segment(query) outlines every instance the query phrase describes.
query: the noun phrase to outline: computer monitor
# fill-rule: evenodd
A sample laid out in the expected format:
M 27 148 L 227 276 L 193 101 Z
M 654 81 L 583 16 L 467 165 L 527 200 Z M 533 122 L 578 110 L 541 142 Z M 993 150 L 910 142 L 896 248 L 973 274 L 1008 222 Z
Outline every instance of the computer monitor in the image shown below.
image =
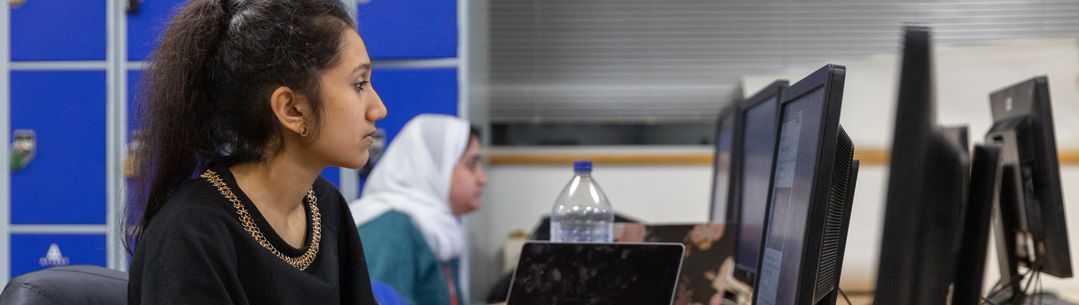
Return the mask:
M 731 178 L 732 168 L 735 164 L 733 150 L 736 145 L 736 125 L 737 105 L 733 104 L 721 110 L 716 126 L 712 192 L 709 216 L 710 221 L 715 222 L 731 223 L 728 211 L 735 210 L 729 203 L 732 197 L 732 182 Z
M 905 32 L 889 173 L 884 221 L 874 305 L 946 304 L 955 271 L 961 231 L 963 202 L 966 197 L 966 177 L 969 171 L 969 157 L 955 137 L 936 125 L 930 36 L 930 29 L 926 27 L 906 27 Z
M 971 163 L 971 168 L 966 207 L 963 210 L 964 215 L 961 244 L 958 256 L 957 270 L 953 280 L 952 305 L 976 305 L 983 304 L 981 297 L 989 237 L 992 211 L 996 202 L 1001 180 L 1000 151 L 1000 146 L 994 144 L 974 145 Z
M 840 251 L 844 246 L 843 228 L 849 219 L 848 212 L 850 202 L 847 198 L 854 145 L 839 124 L 845 70 L 843 66 L 827 65 L 784 90 L 780 106 L 780 123 L 771 193 L 771 202 L 765 228 L 762 250 L 753 300 L 754 305 L 796 305 L 819 304 L 837 291 Z
M 735 181 L 736 190 L 733 204 L 737 206 L 738 223 L 735 233 L 735 266 L 734 277 L 752 287 L 755 280 L 770 192 L 776 141 L 778 140 L 778 118 L 779 102 L 783 91 L 788 85 L 787 80 L 777 80 L 745 100 L 739 108 L 742 124 L 740 135 L 741 143 L 735 150 L 739 164 Z
M 1020 303 L 1024 292 L 1020 290 L 1018 268 L 1023 267 L 1039 274 L 1043 273 L 1062 278 L 1072 278 L 1072 271 L 1060 177 L 1049 92 L 1048 79 L 1042 75 L 989 94 L 993 123 L 984 141 L 1002 146 L 1002 164 L 1003 172 L 1000 194 L 998 231 L 1003 234 L 995 235 L 1003 286 L 1010 288 L 1013 303 Z

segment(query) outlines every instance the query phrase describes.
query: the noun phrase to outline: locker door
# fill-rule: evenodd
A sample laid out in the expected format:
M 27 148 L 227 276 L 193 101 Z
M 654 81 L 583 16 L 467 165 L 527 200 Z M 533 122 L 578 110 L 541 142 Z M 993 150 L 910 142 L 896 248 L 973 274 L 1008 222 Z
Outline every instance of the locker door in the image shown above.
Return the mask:
M 437 0 L 360 0 L 357 10 L 358 20 L 358 30 L 367 45 L 372 60 L 395 59 L 457 58 L 458 29 L 457 24 L 457 1 Z
M 180 0 L 143 0 L 140 4 L 138 12 L 134 14 L 128 14 L 127 19 L 127 50 L 128 60 L 133 61 L 139 61 L 146 60 L 149 55 L 158 43 L 158 39 L 162 33 L 168 20 L 186 1 Z
M 424 113 L 436 113 L 452 115 L 457 115 L 458 97 L 457 68 L 378 68 L 376 62 L 376 67 L 372 74 L 372 84 L 388 108 L 388 116 L 382 121 L 378 122 L 378 127 L 386 129 L 387 135 L 387 143 L 391 143 L 394 137 L 407 122 L 417 115 Z
M 12 277 L 26 273 L 57 266 L 86 264 L 104 266 L 106 262 L 106 243 L 104 234 L 11 234 L 11 247 L 19 251 L 13 251 L 9 261 L 11 268 Z
M 5 17 L 0 19 L 0 42 L 0 59 L 5 81 L 0 86 L 0 99 L 4 108 L 5 151 L 9 151 L 15 132 L 32 131 L 35 138 L 32 160 L 23 167 L 12 168 L 7 172 L 0 213 L 1 251 L 0 282 L 4 282 L 12 276 L 54 266 L 72 264 L 106 265 L 107 200 L 106 165 L 107 78 L 107 7 L 107 0 L 65 1 L 37 1 L 29 0 L 16 7 L 0 6 Z
M 37 138 L 37 154 L 25 169 L 11 173 L 11 224 L 105 224 L 106 199 L 105 194 L 105 85 L 105 71 L 12 71 L 11 76 L 11 128 L 33 130 Z
M 11 8 L 10 15 L 11 61 L 104 61 L 106 56 L 106 0 L 53 1 L 29 0 L 19 6 Z

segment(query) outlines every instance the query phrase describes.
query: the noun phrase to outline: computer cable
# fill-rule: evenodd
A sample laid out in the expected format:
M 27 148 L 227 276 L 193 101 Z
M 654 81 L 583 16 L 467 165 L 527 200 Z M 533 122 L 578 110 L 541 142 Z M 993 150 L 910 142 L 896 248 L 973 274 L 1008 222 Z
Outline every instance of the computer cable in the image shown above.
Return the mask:
M 841 294 L 846 301 L 848 305 L 852 305 L 852 303 L 844 292 L 841 288 L 838 289 L 840 296 Z
M 1026 295 L 1030 295 L 1030 291 L 1031 285 L 1037 277 L 1039 273 L 1038 271 L 1033 271 L 1033 274 L 1027 279 L 1027 283 L 1021 291 L 1021 293 L 1025 294 Z
M 982 297 L 982 303 L 980 304 L 998 305 L 991 301 L 991 299 L 1000 293 L 1005 291 L 1012 286 L 1016 284 L 1021 284 L 1022 278 L 1027 278 L 1033 274 L 1034 270 L 1028 269 L 1026 273 L 1021 274 L 1019 280 L 1004 284 L 1000 279 L 994 286 L 986 297 Z
M 1043 303 L 1044 299 L 1044 288 L 1042 280 L 1042 276 L 1041 272 L 1039 272 L 1035 275 L 1037 276 L 1037 281 L 1035 287 L 1035 295 L 1037 302 L 1036 304 L 1040 305 Z
M 1013 284 L 1010 283 L 1005 285 L 1002 281 L 998 281 L 997 285 L 994 285 L 994 288 L 990 290 L 986 296 L 982 298 L 984 301 L 982 304 L 988 303 L 994 305 L 990 300 L 998 294 L 1004 291 Z

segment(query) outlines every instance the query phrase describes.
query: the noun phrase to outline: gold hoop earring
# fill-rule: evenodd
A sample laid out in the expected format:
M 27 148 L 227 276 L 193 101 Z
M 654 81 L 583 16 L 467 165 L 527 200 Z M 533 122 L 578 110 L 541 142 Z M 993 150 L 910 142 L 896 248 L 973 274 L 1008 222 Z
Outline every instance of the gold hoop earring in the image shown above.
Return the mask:
M 303 137 L 307 137 L 309 133 L 305 123 L 300 126 L 300 136 Z

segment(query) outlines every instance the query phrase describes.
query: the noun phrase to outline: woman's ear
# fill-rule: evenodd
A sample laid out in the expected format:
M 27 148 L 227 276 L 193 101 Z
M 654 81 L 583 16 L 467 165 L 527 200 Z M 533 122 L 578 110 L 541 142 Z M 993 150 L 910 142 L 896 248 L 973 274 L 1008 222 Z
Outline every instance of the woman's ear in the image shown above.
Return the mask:
M 286 86 L 281 86 L 274 90 L 270 97 L 270 102 L 273 113 L 279 122 L 287 129 L 301 136 L 307 136 L 313 126 L 309 125 L 308 120 L 311 116 L 309 102 L 306 97 Z

